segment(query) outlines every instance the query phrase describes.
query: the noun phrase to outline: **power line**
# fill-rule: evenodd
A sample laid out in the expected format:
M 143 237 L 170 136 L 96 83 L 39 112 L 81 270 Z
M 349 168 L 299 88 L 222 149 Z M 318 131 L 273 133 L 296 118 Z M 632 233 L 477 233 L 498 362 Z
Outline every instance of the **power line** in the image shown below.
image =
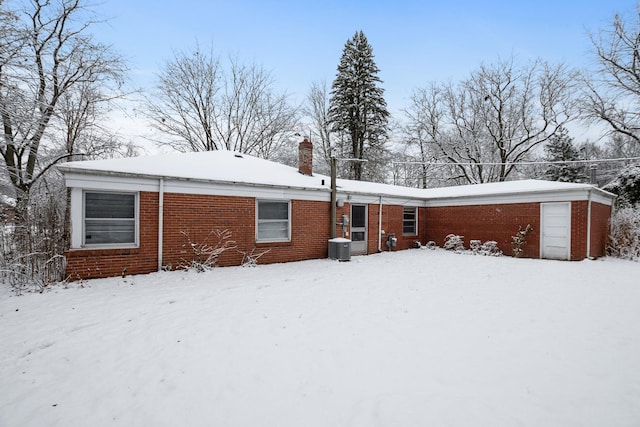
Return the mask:
M 601 163 L 625 161 L 640 160 L 640 157 L 627 157 L 623 158 L 604 159 L 561 161 L 536 161 L 514 162 L 454 162 L 448 163 L 439 161 L 435 162 L 403 161 L 393 161 L 392 164 L 412 164 L 423 165 L 446 166 L 455 166 L 459 165 L 466 166 L 479 166 L 524 165 L 539 165 L 562 164 L 588 164 Z

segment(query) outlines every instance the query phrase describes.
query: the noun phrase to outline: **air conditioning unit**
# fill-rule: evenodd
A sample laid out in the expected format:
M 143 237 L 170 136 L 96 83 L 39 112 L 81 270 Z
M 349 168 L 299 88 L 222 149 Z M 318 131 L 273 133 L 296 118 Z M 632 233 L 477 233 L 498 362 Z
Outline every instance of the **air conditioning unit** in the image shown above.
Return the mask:
M 351 240 L 344 238 L 335 238 L 329 240 L 328 253 L 329 259 L 336 259 L 340 261 L 349 261 L 351 257 Z

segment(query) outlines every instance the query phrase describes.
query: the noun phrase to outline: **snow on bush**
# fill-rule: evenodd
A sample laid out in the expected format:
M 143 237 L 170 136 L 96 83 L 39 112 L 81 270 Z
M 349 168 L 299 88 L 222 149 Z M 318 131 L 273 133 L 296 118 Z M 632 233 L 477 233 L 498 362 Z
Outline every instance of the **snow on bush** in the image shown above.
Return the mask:
M 608 253 L 612 256 L 624 259 L 640 262 L 640 205 L 633 207 L 624 207 L 617 210 L 613 215 L 611 219 L 611 230 L 608 248 Z
M 230 231 L 226 230 L 213 230 L 200 242 L 195 241 L 191 237 L 189 232 L 185 231 L 181 232 L 187 241 L 183 246 L 189 249 L 190 258 L 183 258 L 178 268 L 192 270 L 199 272 L 209 271 L 217 265 L 217 261 L 220 255 L 228 250 L 236 248 L 235 241 L 231 240 L 232 234 Z
M 475 251 L 475 254 L 486 256 L 502 256 L 503 253 L 498 246 L 497 241 L 487 241 L 480 244 Z
M 526 237 L 529 233 L 533 231 L 533 229 L 529 223 L 523 231 L 520 225 L 519 229 L 515 236 L 512 236 L 512 249 L 514 257 L 520 257 L 523 253 L 526 242 Z
M 613 181 L 606 185 L 603 189 L 618 195 L 618 203 L 623 207 L 632 206 L 636 204 L 640 204 L 640 165 L 634 165 L 623 168 Z
M 437 245 L 435 241 L 428 241 L 426 245 L 425 246 L 427 249 L 434 250 L 437 248 Z
M 452 250 L 457 252 L 461 252 L 465 250 L 464 243 L 464 236 L 461 236 L 453 234 L 449 234 L 445 237 L 444 246 L 443 244 L 444 249 L 448 250 Z
M 469 242 L 470 249 L 465 251 L 464 242 L 464 236 L 460 236 L 454 234 L 450 234 L 445 237 L 444 249 L 448 250 L 452 250 L 458 253 L 462 253 L 472 255 L 495 256 L 502 256 L 503 252 L 500 250 L 496 241 L 487 241 L 483 243 L 479 240 L 474 239 Z M 432 249 L 436 247 L 435 242 L 429 242 L 426 246 Z
M 239 253 L 243 254 L 243 258 L 241 264 L 242 267 L 256 267 L 260 258 L 267 253 L 270 252 L 270 249 L 265 250 L 260 252 L 256 252 L 256 248 L 254 248 L 248 253 L 238 250 Z

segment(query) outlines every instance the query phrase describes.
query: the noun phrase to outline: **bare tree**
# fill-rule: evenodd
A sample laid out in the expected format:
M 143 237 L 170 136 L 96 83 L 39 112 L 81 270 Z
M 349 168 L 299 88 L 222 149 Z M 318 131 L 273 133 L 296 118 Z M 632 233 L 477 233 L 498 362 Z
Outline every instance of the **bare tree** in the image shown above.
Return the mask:
M 219 60 L 211 54 L 202 54 L 197 50 L 192 53 L 176 52 L 172 60 L 167 62 L 158 77 L 157 92 L 154 99 L 147 102 L 146 114 L 151 119 L 153 127 L 169 138 L 157 142 L 181 151 L 210 151 L 224 148 L 224 143 L 215 139 L 216 123 L 219 113 L 217 105 L 219 92 L 221 88 L 222 72 Z
M 576 112 L 573 82 L 574 74 L 563 65 L 553 66 L 539 60 L 524 66 L 517 66 L 512 59 L 492 65 L 483 65 L 467 79 L 458 84 L 433 85 L 429 88 L 416 91 L 412 99 L 412 106 L 408 111 L 410 135 L 422 145 L 429 144 L 436 158 L 453 166 L 453 179 L 465 183 L 503 181 L 516 170 L 520 162 L 527 160 L 535 148 L 546 141 L 576 117 Z
M 54 156 L 63 157 L 63 161 L 126 156 L 131 153 L 131 144 L 124 143 L 119 135 L 110 128 L 104 125 L 108 120 L 108 114 L 112 109 L 110 104 L 120 98 L 119 94 L 104 93 L 102 89 L 93 83 L 89 82 L 84 82 L 63 94 L 60 99 L 55 117 L 52 124 L 61 141 L 54 146 Z
M 0 47 L 0 119 L 2 123 L 2 138 L 0 148 L 3 164 L 3 175 L 7 176 L 15 195 L 15 227 L 10 231 L 4 230 L 1 237 L 9 241 L 0 254 L 3 276 L 10 283 L 35 283 L 41 286 L 53 280 L 60 280 L 64 271 L 62 252 L 64 248 L 64 186 L 59 176 L 50 172 L 53 165 L 76 154 L 79 147 L 97 154 L 94 133 L 97 123 L 89 118 L 95 118 L 104 97 L 95 97 L 96 93 L 109 93 L 108 98 L 118 97 L 126 69 L 123 60 L 108 47 L 94 40 L 90 30 L 96 22 L 81 0 L 30 0 L 21 5 L 21 10 L 6 10 L 0 0 L 0 29 L 2 36 Z M 111 149 L 111 144 L 102 144 L 100 150 Z
M 22 47 L 26 41 L 26 34 L 18 28 L 19 19 L 15 11 L 4 9 L 5 0 L 0 0 L 0 34 L 2 37 L 2 43 L 0 43 L 0 75 L 7 72 L 6 69 L 15 64 L 14 60 L 20 54 Z
M 107 121 L 110 103 L 121 98 L 119 94 L 106 93 L 93 82 L 82 82 L 63 94 L 60 98 L 55 116 L 52 120 L 51 127 L 55 129 L 56 139 L 60 139 L 53 147 L 43 151 L 43 157 L 49 159 L 59 159 L 63 162 L 74 160 L 113 157 L 133 157 L 136 153 L 135 149 L 131 143 L 125 144 L 120 137 L 109 128 L 104 127 L 103 123 Z M 65 189 L 65 185 L 59 177 L 52 177 L 47 184 L 48 188 L 57 186 L 58 193 L 67 195 L 66 199 L 59 202 L 64 205 L 63 247 L 67 247 L 70 240 L 70 189 Z
M 3 128 L 3 139 L 0 145 L 0 151 L 11 182 L 16 192 L 16 221 L 19 226 L 24 223 L 31 188 L 55 163 L 67 156 L 67 152 L 53 158 L 44 158 L 42 154 L 47 145 L 52 143 L 52 121 L 57 113 L 61 99 L 80 85 L 87 84 L 110 86 L 113 82 L 121 82 L 124 71 L 123 62 L 110 48 L 93 40 L 89 29 L 95 21 L 85 19 L 88 12 L 80 0 L 64 0 L 57 2 L 41 0 L 31 0 L 23 15 L 13 14 L 17 19 L 5 30 L 14 31 L 7 36 L 16 43 L 7 57 L 4 48 L 0 73 L 0 112 Z
M 429 171 L 435 169 L 428 164 L 435 161 L 440 157 L 435 142 L 444 139 L 443 131 L 445 116 L 440 104 L 441 88 L 432 82 L 428 87 L 415 89 L 410 98 L 410 106 L 403 111 L 407 122 L 403 128 L 403 136 L 409 149 L 413 151 L 413 156 L 407 157 L 407 161 L 412 160 L 416 162 L 412 169 L 418 166 L 421 179 L 421 186 L 427 189 L 427 184 L 430 180 Z
M 628 158 L 633 158 L 640 157 L 640 144 L 637 143 L 637 140 L 630 136 L 619 133 L 614 133 L 605 143 L 604 148 L 606 151 L 608 157 L 613 159 Z
M 640 41 L 640 4 L 636 4 L 634 13 L 627 16 L 616 14 L 610 27 L 590 35 L 597 61 L 597 68 L 594 76 L 587 76 L 583 80 L 585 91 L 582 107 L 584 116 L 593 121 L 606 123 L 611 131 L 628 137 L 640 144 L 640 63 L 639 59 Z
M 329 115 L 329 110 L 330 90 L 325 82 L 313 82 L 306 98 L 307 102 L 303 108 L 303 112 L 310 121 L 311 132 L 319 139 L 309 138 L 314 144 L 314 150 L 323 161 L 323 169 L 328 172 L 330 168 L 330 163 L 332 143 L 332 133 L 330 128 Z
M 208 54 L 197 49 L 193 52 L 177 52 L 160 73 L 155 97 L 148 100 L 145 114 L 162 137 L 155 140 L 158 144 L 171 147 L 179 151 L 200 151 L 229 150 L 252 154 L 265 158 L 272 158 L 280 148 L 289 141 L 289 137 L 297 122 L 297 109 L 289 106 L 287 94 L 274 92 L 272 76 L 257 64 L 243 65 L 237 59 L 231 58 L 226 69 L 211 50 Z

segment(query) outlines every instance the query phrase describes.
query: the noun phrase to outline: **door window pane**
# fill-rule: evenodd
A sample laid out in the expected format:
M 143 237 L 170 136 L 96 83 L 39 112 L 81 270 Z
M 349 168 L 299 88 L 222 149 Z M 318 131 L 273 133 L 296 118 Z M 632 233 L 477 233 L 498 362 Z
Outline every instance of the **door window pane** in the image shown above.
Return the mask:
M 364 241 L 365 239 L 365 232 L 352 232 L 351 235 L 351 240 L 354 241 Z
M 366 205 L 352 205 L 352 210 L 351 226 L 356 228 L 361 227 L 366 227 Z

